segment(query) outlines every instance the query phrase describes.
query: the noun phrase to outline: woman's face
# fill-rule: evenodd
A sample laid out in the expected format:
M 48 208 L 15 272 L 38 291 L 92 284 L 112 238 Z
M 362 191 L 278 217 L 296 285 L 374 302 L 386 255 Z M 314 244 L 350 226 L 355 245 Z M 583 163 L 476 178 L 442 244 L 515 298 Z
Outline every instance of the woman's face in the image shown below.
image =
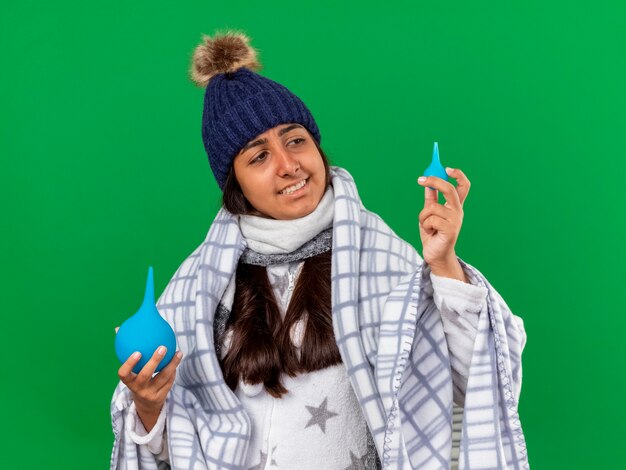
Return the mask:
M 299 218 L 310 214 L 317 206 L 325 192 L 326 174 L 322 157 L 307 129 L 296 123 L 289 123 L 279 125 L 257 136 L 245 146 L 235 158 L 233 164 L 235 175 L 244 195 L 256 210 L 266 217 L 283 220 Z

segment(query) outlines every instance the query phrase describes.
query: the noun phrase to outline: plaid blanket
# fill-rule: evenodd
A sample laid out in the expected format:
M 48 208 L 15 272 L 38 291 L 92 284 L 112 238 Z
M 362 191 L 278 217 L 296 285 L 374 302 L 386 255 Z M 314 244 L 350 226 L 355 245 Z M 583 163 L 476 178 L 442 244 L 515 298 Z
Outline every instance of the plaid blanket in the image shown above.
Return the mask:
M 434 304 L 427 266 L 413 247 L 398 237 L 379 216 L 364 208 L 353 179 L 345 169 L 333 166 L 331 170 L 335 197 L 331 270 L 333 328 L 339 350 L 385 469 L 449 469 L 450 463 L 453 401 L 450 362 L 440 314 Z M 176 331 L 178 346 L 185 354 L 166 402 L 169 453 L 172 469 L 240 469 L 245 461 L 252 422 L 233 391 L 225 384 L 215 351 L 213 327 L 216 310 L 246 246 L 235 216 L 220 208 L 203 243 L 181 264 L 156 304 L 160 312 Z M 527 334 L 498 293 L 476 268 L 458 259 L 473 283 L 488 288 L 487 305 L 480 314 L 466 393 L 458 469 L 529 469 L 525 441 L 517 410 L 522 378 L 521 357 Z M 115 439 L 110 462 L 112 469 L 158 469 L 160 464 L 149 450 L 134 443 L 124 431 L 124 420 L 131 402 L 131 392 L 120 382 L 114 392 L 110 408 Z

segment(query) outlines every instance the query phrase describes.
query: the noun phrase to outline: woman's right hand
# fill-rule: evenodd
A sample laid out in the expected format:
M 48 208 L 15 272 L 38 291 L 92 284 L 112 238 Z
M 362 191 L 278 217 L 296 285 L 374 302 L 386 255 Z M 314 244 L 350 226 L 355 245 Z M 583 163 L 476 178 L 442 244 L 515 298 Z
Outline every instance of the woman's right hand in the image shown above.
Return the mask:
M 158 365 L 165 356 L 167 348 L 161 345 L 137 375 L 132 370 L 142 357 L 140 353 L 133 354 L 121 366 L 118 371 L 119 378 L 131 391 L 137 412 L 147 432 L 151 430 L 155 424 L 176 376 L 176 370 L 182 359 L 182 352 L 178 351 L 167 366 L 162 369 L 156 376 L 152 377 Z M 116 334 L 120 327 L 116 327 Z

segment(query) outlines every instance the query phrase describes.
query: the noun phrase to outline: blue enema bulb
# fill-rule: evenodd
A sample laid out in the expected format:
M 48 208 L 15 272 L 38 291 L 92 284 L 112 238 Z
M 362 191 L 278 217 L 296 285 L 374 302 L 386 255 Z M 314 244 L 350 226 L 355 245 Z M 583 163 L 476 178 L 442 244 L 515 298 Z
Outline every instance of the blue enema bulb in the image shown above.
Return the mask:
M 123 363 L 137 350 L 143 355 L 133 369 L 133 373 L 139 373 L 144 366 L 152 357 L 157 348 L 162 345 L 167 348 L 166 354 L 154 371 L 158 372 L 170 362 L 176 351 L 176 336 L 171 327 L 159 313 L 155 305 L 154 292 L 153 267 L 149 267 L 148 275 L 143 303 L 138 311 L 132 316 L 122 323 L 115 337 L 115 348 L 118 359 Z
M 448 176 L 445 169 L 442 165 L 440 161 L 438 146 L 438 142 L 434 142 L 434 147 L 432 159 L 431 163 L 428 167 L 423 173 L 423 176 L 436 176 L 445 180 L 445 181 L 449 181 Z M 428 187 L 432 190 L 436 188 Z

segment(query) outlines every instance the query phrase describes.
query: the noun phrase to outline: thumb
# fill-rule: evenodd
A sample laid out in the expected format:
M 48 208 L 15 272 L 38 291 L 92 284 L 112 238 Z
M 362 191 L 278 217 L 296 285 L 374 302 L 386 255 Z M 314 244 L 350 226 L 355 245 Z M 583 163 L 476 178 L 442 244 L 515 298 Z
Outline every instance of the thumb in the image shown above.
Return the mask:
M 115 329 L 116 335 L 119 329 L 119 326 L 118 325 Z

